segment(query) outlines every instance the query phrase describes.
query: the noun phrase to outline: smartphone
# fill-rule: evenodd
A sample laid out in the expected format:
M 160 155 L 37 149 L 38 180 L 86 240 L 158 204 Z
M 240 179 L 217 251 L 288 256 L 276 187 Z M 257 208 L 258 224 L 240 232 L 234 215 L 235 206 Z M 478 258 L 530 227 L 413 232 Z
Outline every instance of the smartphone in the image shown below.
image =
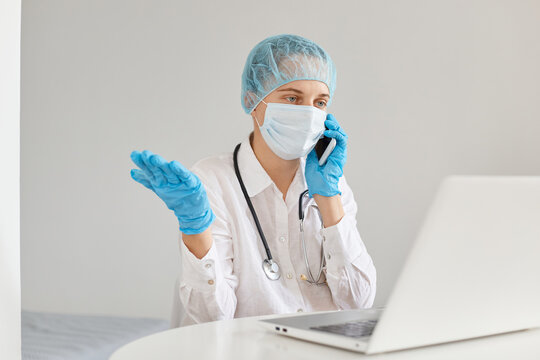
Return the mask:
M 319 160 L 319 166 L 323 166 L 325 164 L 328 157 L 334 149 L 337 143 L 336 139 L 324 136 L 323 138 L 322 138 L 316 143 L 315 148 L 316 154 Z M 328 129 L 326 126 L 324 127 Z

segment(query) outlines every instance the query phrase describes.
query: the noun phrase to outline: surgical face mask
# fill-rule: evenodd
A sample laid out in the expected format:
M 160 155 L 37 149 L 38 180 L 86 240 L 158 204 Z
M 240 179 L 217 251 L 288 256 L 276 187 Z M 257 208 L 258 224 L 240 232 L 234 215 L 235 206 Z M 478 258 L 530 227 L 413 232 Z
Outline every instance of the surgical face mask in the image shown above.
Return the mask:
M 286 160 L 290 160 L 302 157 L 308 154 L 315 146 L 317 142 L 325 132 L 325 126 L 326 112 L 313 106 L 276 103 L 267 103 L 263 101 L 267 106 L 263 125 L 261 126 L 255 117 L 263 138 L 272 151 L 281 158 Z

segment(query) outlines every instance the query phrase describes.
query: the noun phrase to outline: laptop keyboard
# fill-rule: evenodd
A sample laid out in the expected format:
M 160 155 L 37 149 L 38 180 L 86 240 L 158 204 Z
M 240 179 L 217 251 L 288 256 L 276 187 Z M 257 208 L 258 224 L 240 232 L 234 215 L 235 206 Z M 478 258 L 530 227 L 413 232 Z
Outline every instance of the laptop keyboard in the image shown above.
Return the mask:
M 363 320 L 359 321 L 355 321 L 338 324 L 321 326 L 311 327 L 309 328 L 313 330 L 323 331 L 355 338 L 360 337 L 370 336 L 372 333 L 377 322 L 377 320 Z

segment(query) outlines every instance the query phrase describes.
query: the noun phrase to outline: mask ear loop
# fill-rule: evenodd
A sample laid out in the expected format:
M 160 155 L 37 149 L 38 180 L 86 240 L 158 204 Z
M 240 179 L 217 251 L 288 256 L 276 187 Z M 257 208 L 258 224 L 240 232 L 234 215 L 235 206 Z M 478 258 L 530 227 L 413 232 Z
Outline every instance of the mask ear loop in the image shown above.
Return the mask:
M 254 115 L 253 115 L 259 128 L 261 127 L 261 126 L 258 121 L 257 117 Z
M 257 123 L 257 124 L 259 127 L 260 128 L 261 126 L 258 121 L 257 117 L 254 115 L 253 116 L 255 119 Z M 261 100 L 265 105 L 269 105 L 262 99 Z

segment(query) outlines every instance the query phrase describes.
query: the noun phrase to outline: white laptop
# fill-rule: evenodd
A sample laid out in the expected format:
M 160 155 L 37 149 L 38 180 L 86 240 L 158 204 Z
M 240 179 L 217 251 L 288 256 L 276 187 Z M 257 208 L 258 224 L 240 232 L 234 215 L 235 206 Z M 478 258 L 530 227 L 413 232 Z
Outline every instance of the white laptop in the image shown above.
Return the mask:
M 540 326 L 540 177 L 510 176 L 452 176 L 443 180 L 385 308 L 357 310 L 345 310 L 327 313 L 315 313 L 298 316 L 286 316 L 261 321 L 262 325 L 276 333 L 314 342 L 366 353 L 377 353 L 448 342 L 526 329 Z

